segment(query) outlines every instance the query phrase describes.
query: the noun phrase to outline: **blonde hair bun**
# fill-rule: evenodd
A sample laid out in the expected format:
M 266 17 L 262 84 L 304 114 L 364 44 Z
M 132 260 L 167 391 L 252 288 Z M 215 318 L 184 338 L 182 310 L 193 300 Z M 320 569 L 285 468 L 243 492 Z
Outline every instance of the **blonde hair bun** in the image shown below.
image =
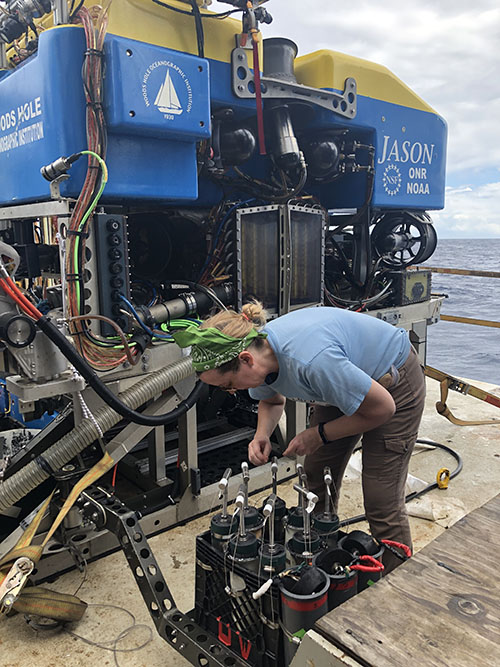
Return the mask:
M 202 329 L 213 327 L 226 334 L 235 338 L 241 338 L 246 336 L 252 328 L 259 328 L 265 324 L 267 320 L 267 312 L 259 301 L 255 300 L 243 305 L 241 314 L 231 310 L 224 310 L 204 321 L 200 327 Z
M 243 314 L 255 325 L 259 327 L 264 325 L 267 320 L 267 312 L 264 308 L 262 303 L 256 300 L 251 301 L 243 305 L 242 310 Z

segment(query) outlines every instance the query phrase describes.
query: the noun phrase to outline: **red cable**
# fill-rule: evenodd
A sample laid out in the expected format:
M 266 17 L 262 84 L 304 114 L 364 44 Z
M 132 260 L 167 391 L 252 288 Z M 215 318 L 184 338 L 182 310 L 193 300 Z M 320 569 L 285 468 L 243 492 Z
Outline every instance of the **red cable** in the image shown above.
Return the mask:
M 266 153 L 263 112 L 261 89 L 260 72 L 258 50 L 258 42 L 253 38 L 253 58 L 254 78 L 256 102 L 257 122 L 259 145 L 259 151 L 261 155 L 265 155 Z
M 117 468 L 118 464 L 115 464 L 113 472 L 112 480 L 112 484 L 111 484 L 114 491 L 116 480 L 117 472 Z
M 358 563 L 350 567 L 351 570 L 356 570 L 364 572 L 376 572 L 384 570 L 384 565 L 379 561 L 370 555 L 363 555 L 358 558 Z M 369 565 L 365 565 L 361 563 L 369 563 Z
M 390 540 L 386 540 L 382 539 L 384 540 L 380 540 L 381 543 L 390 547 L 393 547 L 401 549 L 407 558 L 411 558 L 412 554 L 411 548 L 407 545 L 396 541 Z
M 0 278 L 0 285 L 6 294 L 10 296 L 20 307 L 25 313 L 37 320 L 43 316 L 41 312 L 27 299 L 12 281 L 7 282 L 5 278 Z
M 16 297 L 20 300 L 21 304 L 19 305 L 24 305 L 25 312 L 29 312 L 34 319 L 40 319 L 43 315 L 27 298 L 11 278 L 4 279 L 6 286 L 10 291 L 12 298 Z

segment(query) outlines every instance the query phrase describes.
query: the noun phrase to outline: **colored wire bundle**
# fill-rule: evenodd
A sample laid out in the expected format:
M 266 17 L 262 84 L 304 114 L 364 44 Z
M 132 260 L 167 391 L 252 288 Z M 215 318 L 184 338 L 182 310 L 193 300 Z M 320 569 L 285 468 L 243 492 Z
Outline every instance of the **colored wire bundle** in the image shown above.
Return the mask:
M 87 107 L 86 120 L 88 149 L 80 152 L 88 157 L 88 167 L 83 187 L 70 219 L 66 234 L 64 272 L 66 300 L 66 313 L 69 324 L 69 332 L 74 338 L 75 345 L 82 356 L 96 369 L 109 370 L 130 359 L 131 354 L 122 331 L 118 330 L 120 346 L 115 339 L 104 339 L 92 333 L 88 326 L 88 320 L 94 319 L 98 316 L 86 317 L 84 298 L 85 264 L 85 250 L 89 222 L 106 184 L 108 176 L 104 157 L 106 153 L 107 139 L 102 103 L 102 62 L 104 38 L 107 26 L 109 3 L 106 8 L 98 8 L 91 14 L 86 7 L 80 7 L 72 14 L 82 23 L 85 33 L 87 46 L 82 72 L 82 76 Z
M 223 280 L 227 280 L 230 276 L 225 273 L 225 267 L 220 259 L 223 255 L 222 251 L 224 244 L 224 236 L 223 232 L 228 221 L 231 217 L 234 211 L 239 207 L 253 203 L 256 199 L 246 199 L 248 200 L 238 202 L 230 206 L 224 215 L 221 215 L 225 202 L 218 206 L 214 215 L 215 219 L 214 224 L 218 224 L 213 235 L 210 250 L 203 266 L 201 270 L 198 282 L 203 285 L 215 285 Z

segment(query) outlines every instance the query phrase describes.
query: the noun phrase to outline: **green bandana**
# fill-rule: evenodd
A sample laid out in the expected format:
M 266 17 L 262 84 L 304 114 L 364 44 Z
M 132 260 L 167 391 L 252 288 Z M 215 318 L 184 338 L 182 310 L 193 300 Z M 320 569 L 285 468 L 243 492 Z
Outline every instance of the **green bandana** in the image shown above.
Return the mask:
M 244 338 L 234 338 L 221 332 L 215 328 L 209 328 L 201 329 L 194 325 L 182 330 L 171 332 L 175 341 L 181 348 L 191 346 L 192 365 L 195 371 L 200 372 L 216 368 L 236 358 L 242 351 L 246 349 L 255 338 L 266 338 L 267 334 L 258 332 L 254 327 Z

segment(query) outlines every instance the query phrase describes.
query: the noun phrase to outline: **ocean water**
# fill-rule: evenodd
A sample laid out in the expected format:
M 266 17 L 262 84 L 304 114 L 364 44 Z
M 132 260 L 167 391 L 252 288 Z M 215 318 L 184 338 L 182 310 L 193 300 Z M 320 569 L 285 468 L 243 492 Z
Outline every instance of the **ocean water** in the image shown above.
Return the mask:
M 500 329 L 496 328 L 441 321 L 428 328 L 427 364 L 450 374 L 500 385 Z M 469 276 L 438 274 L 432 273 L 432 292 L 447 294 L 442 307 L 443 314 L 496 321 L 500 321 L 500 278 L 488 278 Z M 500 239 L 439 239 L 436 251 L 424 264 L 436 267 L 500 271 Z

